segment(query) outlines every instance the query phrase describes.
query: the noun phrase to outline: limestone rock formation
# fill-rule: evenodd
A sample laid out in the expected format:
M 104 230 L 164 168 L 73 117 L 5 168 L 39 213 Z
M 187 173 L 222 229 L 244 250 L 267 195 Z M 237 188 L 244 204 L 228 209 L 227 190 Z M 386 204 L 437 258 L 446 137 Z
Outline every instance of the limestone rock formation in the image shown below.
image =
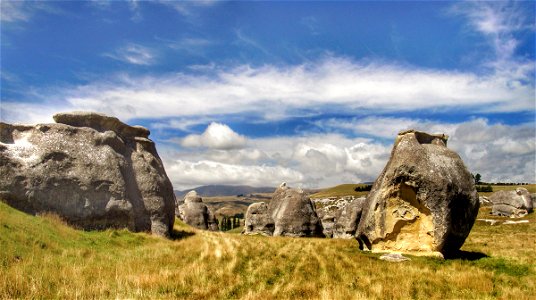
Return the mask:
M 492 204 L 492 215 L 506 216 L 514 218 L 519 218 L 524 216 L 533 210 L 533 201 L 530 194 L 527 189 L 523 188 L 518 188 L 514 191 L 498 191 L 492 194 L 489 199 Z
M 184 200 L 184 204 L 178 206 L 177 213 L 178 211 L 177 218 L 178 217 L 187 224 L 194 227 L 205 230 L 215 231 L 219 230 L 218 226 L 218 222 L 214 215 L 208 207 L 202 202 L 202 198 L 194 191 L 190 191 L 190 192 L 186 194 Z
M 395 141 L 390 159 L 381 174 L 376 180 L 366 200 L 357 232 L 357 237 L 361 249 L 380 251 L 412 252 L 416 254 L 432 255 L 437 254 L 450 255 L 462 246 L 472 227 L 478 212 L 479 201 L 472 177 L 459 156 L 454 152 L 446 147 L 447 137 L 443 135 L 433 135 L 417 131 L 411 130 L 399 133 Z
M 340 238 L 349 239 L 354 238 L 356 232 L 358 227 L 359 222 L 361 218 L 362 211 L 366 198 L 361 197 L 354 199 L 350 202 L 339 211 L 337 215 L 333 232 L 333 238 Z
M 247 210 L 245 218 L 245 225 L 244 229 L 243 234 L 259 234 L 268 236 L 272 235 L 275 227 L 273 219 L 272 220 L 271 215 L 268 211 L 268 205 L 263 202 L 258 202 L 250 205 Z
M 284 182 L 274 193 L 272 198 L 268 206 L 255 203 L 249 206 L 246 216 L 246 225 L 245 234 L 252 234 L 256 233 L 267 234 L 275 236 L 291 236 L 295 237 L 318 236 L 322 236 L 322 226 L 311 201 L 302 190 L 289 188 Z
M 148 137 L 150 132 L 143 127 L 126 125 L 116 118 L 89 112 L 74 112 L 54 115 L 55 124 L 24 125 L 0 123 L 0 198 L 13 207 L 31 214 L 46 212 L 52 212 L 61 216 L 69 223 L 85 229 L 126 228 L 135 231 L 150 231 L 155 235 L 168 236 L 173 226 L 175 197 L 171 183 L 166 174 L 153 142 Z
M 337 238 L 350 239 L 354 237 L 361 215 L 362 207 L 365 200 L 365 197 L 356 198 L 349 196 L 339 198 L 331 198 L 314 200 L 317 214 L 321 222 L 324 236 L 331 238 Z
M 291 236 L 295 237 L 314 236 L 323 236 L 321 223 L 313 207 L 312 201 L 305 194 L 302 189 L 291 189 L 284 182 L 274 193 L 268 208 L 275 225 L 273 236 Z

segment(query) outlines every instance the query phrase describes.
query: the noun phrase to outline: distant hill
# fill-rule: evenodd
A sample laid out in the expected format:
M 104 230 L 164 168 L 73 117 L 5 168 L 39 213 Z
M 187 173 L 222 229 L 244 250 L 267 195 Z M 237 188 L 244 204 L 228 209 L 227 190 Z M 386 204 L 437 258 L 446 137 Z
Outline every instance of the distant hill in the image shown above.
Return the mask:
M 175 190 L 175 195 L 180 198 L 181 198 L 187 193 L 192 190 L 195 190 L 200 196 L 204 197 L 227 196 L 245 195 L 255 193 L 272 193 L 277 188 L 273 187 L 255 187 L 243 185 L 236 186 L 228 185 L 207 185 L 181 191 Z
M 369 193 L 366 191 L 358 191 L 354 190 L 358 187 L 363 187 L 367 185 L 367 183 L 363 183 L 361 184 L 343 184 L 322 190 L 310 196 L 312 198 L 323 198 L 332 197 L 351 196 L 360 197 L 365 196 Z

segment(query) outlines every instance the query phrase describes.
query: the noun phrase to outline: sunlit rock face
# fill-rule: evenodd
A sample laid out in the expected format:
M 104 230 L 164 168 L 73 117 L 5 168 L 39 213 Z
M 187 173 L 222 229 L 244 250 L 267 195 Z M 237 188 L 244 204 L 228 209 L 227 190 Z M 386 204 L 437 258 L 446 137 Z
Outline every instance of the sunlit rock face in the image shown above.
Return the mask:
M 472 227 L 478 212 L 479 201 L 472 177 L 459 156 L 454 152 L 446 147 L 447 139 L 446 135 L 435 135 L 411 130 L 400 133 L 397 137 L 389 161 L 381 174 L 376 180 L 366 200 L 357 232 L 357 237 L 361 248 L 376 251 L 396 251 L 427 255 L 439 254 L 448 255 L 454 253 L 462 246 Z
M 324 236 L 330 238 L 353 239 L 361 216 L 361 214 L 363 205 L 365 201 L 364 197 L 356 198 L 352 196 L 347 196 L 343 197 L 337 198 L 332 197 L 323 199 L 314 199 L 317 216 L 321 221 Z
M 492 214 L 500 216 L 507 216 L 513 218 L 519 218 L 524 216 L 533 211 L 533 200 L 530 194 L 527 189 L 523 188 L 518 188 L 513 191 L 498 191 L 492 194 L 489 198 L 489 200 L 492 204 Z
M 148 137 L 150 132 L 143 127 L 124 124 L 116 118 L 89 112 L 58 113 L 54 117 L 56 124 L 23 125 L 0 123 L 0 199 L 20 210 L 33 214 L 48 212 L 57 213 L 69 223 L 85 229 L 127 228 L 133 231 L 149 231 L 157 235 L 168 236 L 173 227 L 175 199 L 172 186 L 166 174 L 153 142 Z
M 211 210 L 202 202 L 202 198 L 198 195 L 196 191 L 191 191 L 185 195 L 183 204 L 177 206 L 177 216 L 188 225 L 195 227 L 199 229 L 214 231 L 219 231 L 218 222 Z

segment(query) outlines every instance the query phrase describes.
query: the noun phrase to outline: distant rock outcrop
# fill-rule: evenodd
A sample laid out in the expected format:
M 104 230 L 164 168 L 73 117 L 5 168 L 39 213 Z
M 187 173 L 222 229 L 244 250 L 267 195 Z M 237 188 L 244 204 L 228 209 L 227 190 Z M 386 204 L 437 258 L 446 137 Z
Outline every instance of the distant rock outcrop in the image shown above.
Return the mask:
M 350 239 L 354 237 L 361 215 L 362 208 L 365 201 L 365 197 L 355 198 L 352 195 L 340 198 L 330 198 L 314 200 L 317 214 L 322 224 L 324 235 L 329 238 L 337 238 Z
M 322 236 L 322 226 L 311 201 L 302 190 L 289 188 L 284 182 L 274 193 L 269 205 L 266 207 L 262 204 L 255 203 L 249 206 L 246 216 L 246 227 L 243 234 L 256 234 L 254 233 L 266 234 L 270 231 L 270 235 L 277 236 L 291 236 L 295 237 L 318 236 Z
M 530 194 L 527 189 L 523 188 L 518 188 L 514 191 L 498 191 L 492 194 L 489 198 L 489 200 L 492 204 L 492 214 L 500 216 L 507 216 L 513 218 L 519 218 L 524 216 L 533 211 L 533 201 Z
M 148 138 L 149 130 L 139 126 L 130 126 L 123 123 L 116 118 L 89 112 L 73 112 L 54 115 L 55 124 L 24 125 L 0 123 L 0 198 L 13 207 L 31 214 L 46 212 L 52 212 L 61 216 L 69 223 L 85 229 L 126 228 L 135 231 L 150 231 L 154 234 L 168 236 L 173 226 L 175 197 L 172 186 L 166 174 L 153 142 Z
M 411 130 L 399 133 L 394 144 L 390 159 L 382 173 L 376 180 L 364 206 L 358 229 L 357 236 L 361 248 L 376 251 L 388 251 L 411 252 L 418 254 L 427 254 L 440 253 L 447 255 L 456 251 L 462 246 L 472 227 L 478 212 L 479 201 L 472 177 L 459 156 L 446 147 L 447 137 L 443 135 L 434 135 Z
M 215 216 L 207 206 L 202 202 L 202 198 L 197 195 L 196 191 L 191 191 L 186 194 L 184 200 L 184 204 L 177 206 L 177 217 L 187 224 L 196 228 L 206 230 L 215 231 L 219 230 L 218 226 L 218 222 Z

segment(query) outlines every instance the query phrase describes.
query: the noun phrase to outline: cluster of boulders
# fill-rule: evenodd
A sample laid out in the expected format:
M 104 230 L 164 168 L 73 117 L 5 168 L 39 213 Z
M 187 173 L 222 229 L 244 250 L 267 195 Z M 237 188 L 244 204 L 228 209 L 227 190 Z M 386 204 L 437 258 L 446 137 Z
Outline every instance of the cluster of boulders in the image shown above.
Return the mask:
M 69 223 L 84 229 L 127 228 L 133 231 L 149 231 L 157 235 L 168 236 L 174 224 L 175 198 L 171 183 L 167 176 L 154 144 L 148 137 L 150 132 L 144 127 L 127 125 L 115 118 L 96 113 L 78 112 L 54 114 L 55 124 L 24 125 L 0 123 L 0 194 L 0 198 L 14 208 L 33 214 L 51 212 L 59 215 Z
M 169 236 L 173 226 L 175 215 L 189 225 L 206 230 L 218 230 L 218 220 L 195 191 L 188 192 L 183 202 L 176 202 L 172 186 L 146 128 L 124 124 L 116 118 L 95 113 L 73 112 L 54 115 L 55 124 L 24 125 L 0 123 L 0 199 L 17 209 L 33 214 L 48 212 L 56 213 L 73 225 L 86 229 L 127 228 L 133 231 L 150 231 L 156 235 Z M 499 191 L 487 198 L 478 196 L 471 175 L 458 155 L 446 147 L 448 137 L 411 130 L 398 133 L 388 162 L 366 198 L 337 198 L 312 201 L 303 190 L 290 188 L 284 183 L 275 191 L 269 203 L 259 202 L 248 206 L 243 234 L 260 234 L 270 236 L 357 238 L 361 249 L 374 251 L 452 254 L 462 246 L 474 223 L 480 204 L 492 206 L 492 214 L 520 218 L 533 210 L 534 200 L 526 189 L 519 188 L 514 191 Z
M 314 209 L 313 204 L 309 197 L 300 189 L 291 189 L 284 182 L 274 193 L 270 202 L 268 205 L 262 202 L 249 205 L 246 215 L 244 234 L 261 234 L 271 236 L 284 236 L 301 237 L 322 236 L 322 225 Z
M 185 223 L 199 229 L 214 231 L 218 231 L 218 221 L 215 216 L 209 208 L 203 203 L 202 199 L 195 190 L 193 190 L 186 194 L 184 198 L 184 203 L 177 203 L 176 210 L 176 216 Z

